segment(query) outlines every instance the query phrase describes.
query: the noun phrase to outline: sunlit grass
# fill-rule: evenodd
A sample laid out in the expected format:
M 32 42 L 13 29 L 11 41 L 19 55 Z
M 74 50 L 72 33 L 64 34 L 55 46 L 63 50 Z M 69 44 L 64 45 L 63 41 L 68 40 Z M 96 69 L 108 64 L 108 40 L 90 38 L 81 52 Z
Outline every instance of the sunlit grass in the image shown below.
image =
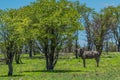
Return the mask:
M 22 56 L 22 60 L 23 64 L 16 64 L 14 61 L 13 65 L 14 69 L 13 77 L 9 77 L 7 76 L 7 72 L 8 70 L 7 65 L 3 64 L 4 65 L 0 65 L 0 80 L 120 80 L 120 54 L 118 53 L 109 53 L 109 55 L 102 55 L 100 61 L 100 67 L 96 67 L 96 63 L 94 59 L 90 59 L 86 60 L 86 68 L 83 67 L 82 59 L 75 59 L 75 57 L 74 56 L 60 57 L 60 58 L 57 63 L 55 67 L 54 71 L 46 71 L 45 66 L 45 59 L 43 58 L 39 58 L 40 55 L 35 55 L 33 59 L 29 59 L 27 54 L 23 54 Z

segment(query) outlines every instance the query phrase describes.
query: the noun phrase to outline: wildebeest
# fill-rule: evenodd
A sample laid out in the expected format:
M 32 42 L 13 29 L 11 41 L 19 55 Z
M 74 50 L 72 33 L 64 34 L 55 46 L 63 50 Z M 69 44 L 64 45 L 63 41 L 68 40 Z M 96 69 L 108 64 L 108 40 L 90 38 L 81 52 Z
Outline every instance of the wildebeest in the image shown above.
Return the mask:
M 85 59 L 90 59 L 95 58 L 97 65 L 98 68 L 99 66 L 100 54 L 98 51 L 84 51 L 84 49 L 79 49 L 78 55 L 80 55 L 78 56 L 82 58 L 84 67 L 86 67 L 86 64 Z

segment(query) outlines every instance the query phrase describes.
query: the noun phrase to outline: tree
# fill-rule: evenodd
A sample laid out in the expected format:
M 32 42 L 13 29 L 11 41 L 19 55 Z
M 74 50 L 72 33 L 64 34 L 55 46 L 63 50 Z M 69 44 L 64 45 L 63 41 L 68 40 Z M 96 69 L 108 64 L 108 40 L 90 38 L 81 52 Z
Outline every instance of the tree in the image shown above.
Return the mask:
M 74 31 L 75 33 L 77 26 L 78 28 L 79 24 L 78 20 L 80 16 L 79 15 L 77 11 L 77 10 L 74 9 L 73 4 L 72 2 L 68 2 L 67 0 L 62 0 L 58 1 L 54 0 L 38 0 L 37 2 L 33 3 L 32 7 L 34 11 L 37 19 L 38 20 L 38 24 L 35 25 L 38 25 L 39 33 L 38 39 L 37 39 L 39 42 L 44 54 L 45 54 L 46 62 L 46 66 L 47 70 L 53 70 L 56 63 L 57 63 L 58 55 L 60 54 L 58 54 L 62 46 L 64 41 L 66 41 L 66 40 L 68 36 L 69 35 L 73 34 Z
M 7 18 L 7 13 L 9 12 L 4 12 L 4 14 L 2 14 L 1 19 L 1 32 L 0 30 L 1 34 L 1 37 L 4 37 L 2 39 L 4 40 L 6 52 L 7 62 L 9 70 L 8 72 L 8 76 L 12 76 L 13 69 L 12 64 L 14 55 L 13 51 L 14 45 L 13 47 L 14 42 L 10 39 L 13 37 L 10 37 L 10 35 L 13 36 L 12 33 L 13 32 L 9 32 L 13 29 L 11 28 L 10 30 L 10 25 L 9 27 L 7 23 L 6 25 L 6 22 L 8 19 L 9 18 L 5 19 L 6 16 Z M 5 20 L 6 20 L 6 21 L 5 22 Z M 8 28 L 7 29 L 7 27 L 8 27 Z
M 117 49 L 119 52 L 120 50 L 120 25 L 119 27 L 120 23 L 120 6 L 115 7 L 111 6 L 110 6 L 104 10 L 109 11 L 110 14 L 111 12 L 111 19 L 112 17 L 111 24 L 111 30 L 113 33 L 116 44 L 118 48 Z
M 88 7 L 84 4 L 80 4 L 78 0 L 75 4 L 78 11 L 81 16 L 80 21 L 83 25 L 86 33 L 87 43 L 88 48 L 87 46 L 88 51 L 89 50 L 92 50 L 93 43 L 92 39 L 92 35 L 90 27 L 91 25 L 92 16 L 95 11 L 91 8 Z
M 4 11 L 4 14 L 2 14 L 1 19 L 2 23 L 1 24 L 1 32 L 0 30 L 2 39 L 3 43 L 4 41 L 6 51 L 7 61 L 9 71 L 8 72 L 8 76 L 12 76 L 13 72 L 13 68 L 12 64 L 15 53 L 16 54 L 18 53 L 15 51 L 19 51 L 16 49 L 20 49 L 21 46 L 25 40 L 25 36 L 24 35 L 25 31 L 25 27 L 28 27 L 28 24 L 32 21 L 27 17 L 23 19 L 22 18 L 18 16 L 17 10 L 13 9 L 10 10 Z
M 105 12 L 100 13 L 102 14 L 96 14 L 98 13 L 94 14 L 93 19 L 93 20 L 91 28 L 93 37 L 94 44 L 96 47 L 96 49 L 99 53 L 100 51 L 100 55 L 102 53 L 103 45 L 103 43 L 106 38 L 106 37 L 109 33 L 111 25 L 111 22 L 110 21 L 112 20 L 111 16 L 109 12 L 105 11 Z
M 25 17 L 29 18 L 30 21 L 31 22 L 26 25 L 28 26 L 24 28 L 25 30 L 24 34 L 25 33 L 24 35 L 26 40 L 26 41 L 24 45 L 28 47 L 27 49 L 29 52 L 29 57 L 32 58 L 32 53 L 33 55 L 32 51 L 33 53 L 33 47 L 36 37 L 36 36 L 38 33 L 38 27 L 35 26 L 39 26 L 35 24 L 38 23 L 39 23 L 37 19 L 33 8 L 29 5 L 27 6 L 25 6 L 19 9 L 18 10 L 18 16 L 22 18 L 23 19 L 27 18 Z

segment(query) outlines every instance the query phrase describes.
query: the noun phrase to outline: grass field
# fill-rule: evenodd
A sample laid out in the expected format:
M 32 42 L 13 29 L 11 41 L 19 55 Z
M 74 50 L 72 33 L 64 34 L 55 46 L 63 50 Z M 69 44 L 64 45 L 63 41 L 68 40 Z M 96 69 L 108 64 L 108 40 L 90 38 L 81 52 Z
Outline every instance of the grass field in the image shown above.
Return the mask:
M 89 59 L 85 62 L 87 63 L 86 66 L 88 67 L 84 68 L 82 63 L 82 59 L 75 59 L 75 57 L 73 56 L 60 57 L 55 67 L 54 71 L 46 71 L 45 66 L 45 59 L 43 58 L 37 58 L 41 55 L 35 55 L 33 59 L 29 59 L 27 56 L 29 55 L 22 55 L 22 62 L 25 64 L 16 64 L 15 62 L 13 63 L 14 71 L 12 78 L 7 76 L 8 69 L 7 65 L 3 64 L 0 64 L 0 80 L 120 80 L 120 53 L 110 53 L 107 55 L 102 55 L 101 58 L 100 63 L 100 67 L 96 67 L 96 63 L 94 59 Z

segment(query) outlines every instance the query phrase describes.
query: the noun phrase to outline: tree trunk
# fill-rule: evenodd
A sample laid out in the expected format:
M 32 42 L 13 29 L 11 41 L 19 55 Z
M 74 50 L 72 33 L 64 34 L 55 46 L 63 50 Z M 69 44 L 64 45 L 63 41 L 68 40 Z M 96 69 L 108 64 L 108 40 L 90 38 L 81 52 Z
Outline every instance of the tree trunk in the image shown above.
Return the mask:
M 9 71 L 8 72 L 8 76 L 12 76 L 13 72 L 13 68 L 12 64 L 14 55 L 14 53 L 10 52 L 9 51 L 7 55 L 9 56 L 7 56 L 8 60 L 7 62 Z
M 18 64 L 22 63 L 19 52 L 18 54 L 15 54 L 15 58 L 16 64 Z
M 46 68 L 48 71 L 48 64 L 49 64 L 47 51 L 45 51 L 45 55 L 46 61 Z
M 96 49 L 100 54 L 101 55 L 103 47 L 103 45 L 96 45 Z
M 8 76 L 12 76 L 13 73 L 13 69 L 12 62 L 9 62 L 8 65 L 8 70 L 9 68 L 8 75 Z
M 76 39 L 76 43 L 75 47 L 76 45 L 75 53 L 75 57 L 78 58 L 78 53 L 77 49 L 78 49 L 77 41 Z
M 72 51 L 72 46 L 73 38 L 72 40 L 71 35 L 68 39 L 67 48 L 68 46 L 68 52 L 71 53 Z
M 71 53 L 72 51 L 72 45 L 69 45 L 68 48 L 68 52 Z
M 57 63 L 57 59 L 55 55 L 55 52 L 57 45 L 58 44 L 56 38 L 58 37 L 55 36 L 56 34 L 53 28 L 52 30 L 51 28 L 50 33 L 52 36 L 53 34 L 53 37 L 48 39 L 47 37 L 46 40 L 44 44 L 45 44 L 44 51 L 46 59 L 46 67 L 48 71 L 52 71 L 53 70 L 56 63 Z
M 54 69 L 53 60 L 53 56 L 49 56 L 48 60 L 49 64 L 48 62 L 48 68 L 47 69 L 48 71 L 52 71 Z
M 46 41 L 45 44 L 44 51 L 43 51 L 45 55 L 46 63 L 46 68 L 48 71 L 48 66 L 49 62 L 48 57 L 48 46 Z
M 48 51 L 46 46 L 45 50 L 45 54 L 46 62 L 46 67 L 48 71 L 50 71 L 54 69 L 54 63 L 53 65 L 54 59 L 54 57 L 52 51 L 50 54 Z
M 118 52 L 120 52 L 120 42 L 118 42 Z
M 51 51 L 49 57 L 49 61 L 48 70 L 50 70 L 50 71 L 54 69 L 54 53 L 55 49 L 54 44 L 51 44 Z
M 91 51 L 92 49 L 91 42 L 88 41 L 88 51 Z
M 88 51 L 91 51 L 92 49 L 92 42 L 91 38 L 91 34 L 88 30 L 89 33 L 87 33 L 87 40 L 88 44 L 87 42 L 87 47 Z
M 12 76 L 13 70 L 12 61 L 13 63 L 14 54 L 14 50 L 13 52 L 14 46 L 13 47 L 14 42 L 12 41 L 11 40 L 6 48 L 7 52 L 7 58 L 8 70 L 8 76 Z
M 33 57 L 32 52 L 33 48 L 32 50 L 33 46 L 32 48 L 32 40 L 30 40 L 29 43 L 29 57 L 32 58 Z
M 22 62 L 20 57 L 22 52 L 22 48 L 20 48 L 16 47 L 15 56 L 16 65 L 17 64 L 23 63 Z
M 107 39 L 106 46 L 106 51 L 108 55 L 109 49 L 108 40 Z

